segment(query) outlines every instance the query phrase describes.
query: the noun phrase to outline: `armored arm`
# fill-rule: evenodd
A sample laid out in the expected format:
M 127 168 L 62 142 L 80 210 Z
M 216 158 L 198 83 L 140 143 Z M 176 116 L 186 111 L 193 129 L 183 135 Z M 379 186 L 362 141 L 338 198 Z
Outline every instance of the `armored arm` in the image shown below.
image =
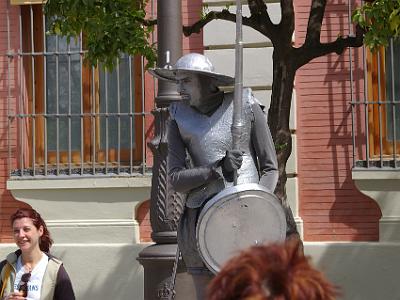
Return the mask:
M 214 165 L 191 168 L 187 168 L 186 159 L 186 147 L 180 135 L 178 127 L 174 119 L 169 122 L 168 133 L 168 173 L 170 177 L 172 186 L 176 192 L 186 193 L 193 189 L 194 189 L 219 178 L 220 176 L 216 169 L 219 162 Z
M 258 160 L 259 171 L 260 175 L 260 179 L 259 183 L 267 188 L 273 193 L 277 184 L 279 175 L 278 170 L 278 166 L 275 148 L 265 115 L 258 103 L 252 103 L 252 110 L 254 118 L 252 126 L 252 143 L 256 152 Z

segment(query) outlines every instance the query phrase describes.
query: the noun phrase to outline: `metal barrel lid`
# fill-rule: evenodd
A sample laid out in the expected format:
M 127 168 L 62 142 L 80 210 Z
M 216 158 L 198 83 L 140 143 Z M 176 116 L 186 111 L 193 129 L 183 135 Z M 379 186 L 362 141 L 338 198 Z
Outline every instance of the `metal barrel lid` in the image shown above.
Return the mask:
M 213 273 L 218 273 L 222 265 L 233 256 L 238 254 L 242 250 L 254 245 L 259 244 L 284 241 L 286 234 L 286 220 L 284 212 L 278 198 L 264 187 L 258 184 L 250 183 L 226 188 L 208 201 L 204 207 L 199 217 L 196 232 L 198 247 L 199 252 L 204 262 Z

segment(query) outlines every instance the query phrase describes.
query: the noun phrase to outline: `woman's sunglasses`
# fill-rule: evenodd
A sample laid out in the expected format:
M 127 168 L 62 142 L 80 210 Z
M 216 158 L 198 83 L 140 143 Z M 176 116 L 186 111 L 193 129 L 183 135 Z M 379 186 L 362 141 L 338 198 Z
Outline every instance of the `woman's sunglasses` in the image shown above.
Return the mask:
M 28 289 L 28 283 L 31 277 L 31 272 L 30 272 L 22 275 L 21 280 L 19 284 L 19 291 L 22 292 L 23 292 L 23 297 L 27 297 Z

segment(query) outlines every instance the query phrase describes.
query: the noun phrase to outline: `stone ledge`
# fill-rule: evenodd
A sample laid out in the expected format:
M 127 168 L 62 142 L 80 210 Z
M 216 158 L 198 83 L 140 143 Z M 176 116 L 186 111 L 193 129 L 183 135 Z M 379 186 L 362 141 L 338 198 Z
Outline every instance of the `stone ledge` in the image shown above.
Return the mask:
M 109 243 L 133 243 L 131 244 L 139 243 L 139 225 L 136 220 L 113 220 L 109 219 L 101 220 L 49 220 L 46 222 L 49 230 L 57 243 L 70 243 L 72 242 L 77 244 L 94 243 L 101 243 L 106 241 Z
M 353 180 L 384 180 L 389 179 L 396 180 L 400 180 L 400 169 L 390 170 L 386 169 L 368 168 L 356 168 L 352 170 L 352 176 Z
M 147 175 L 139 177 L 83 177 L 67 179 L 64 178 L 60 179 L 55 178 L 53 179 L 31 179 L 17 180 L 11 179 L 7 180 L 7 189 L 10 190 L 43 189 L 56 189 L 101 188 L 118 188 L 147 187 L 151 187 L 151 176 L 145 176 Z
M 379 233 L 380 241 L 400 241 L 400 202 L 398 199 L 400 188 L 400 170 L 387 170 L 372 168 L 354 168 L 352 171 L 352 178 L 359 191 L 376 201 L 380 208 L 382 215 L 379 224 Z

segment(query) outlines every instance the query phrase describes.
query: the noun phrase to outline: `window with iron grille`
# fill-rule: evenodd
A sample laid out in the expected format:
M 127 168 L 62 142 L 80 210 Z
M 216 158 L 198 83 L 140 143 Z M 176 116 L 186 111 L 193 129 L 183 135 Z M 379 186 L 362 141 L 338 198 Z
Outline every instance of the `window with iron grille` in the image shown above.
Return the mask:
M 368 112 L 367 118 L 368 122 L 368 136 L 367 136 L 369 152 L 369 158 L 372 162 L 377 161 L 382 167 L 384 161 L 392 161 L 396 162 L 400 153 L 400 42 L 392 41 L 386 49 L 382 48 L 374 52 L 367 51 L 366 54 L 367 67 L 366 76 L 367 87 L 366 94 L 368 98 L 368 102 L 367 106 Z
M 85 44 L 84 36 L 68 41 L 63 37 L 46 34 L 48 23 L 40 5 L 25 5 L 21 7 L 21 16 L 20 20 L 21 32 L 19 53 L 12 55 L 13 59 L 19 59 L 20 89 L 15 115 L 10 116 L 16 123 L 18 135 L 18 147 L 17 170 L 12 171 L 12 175 L 55 175 L 112 174 L 131 173 L 139 167 L 144 170 L 145 163 L 144 154 L 144 120 L 145 116 L 143 90 L 143 66 L 142 57 L 121 56 L 115 69 L 110 72 L 103 69 L 101 65 L 93 68 L 84 62 Z

